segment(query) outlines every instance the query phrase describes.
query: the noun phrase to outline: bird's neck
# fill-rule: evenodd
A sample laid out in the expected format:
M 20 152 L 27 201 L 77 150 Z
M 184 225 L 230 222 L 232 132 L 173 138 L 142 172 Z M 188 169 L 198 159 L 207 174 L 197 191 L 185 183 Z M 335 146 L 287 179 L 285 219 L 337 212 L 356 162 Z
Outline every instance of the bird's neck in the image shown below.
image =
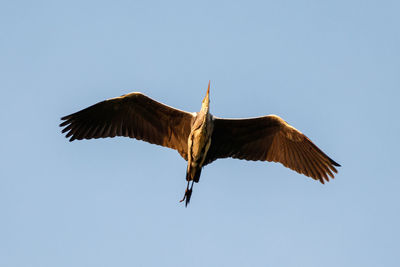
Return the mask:
M 202 110 L 200 113 L 200 120 L 202 125 L 206 124 L 207 123 L 207 119 L 209 112 L 208 114 L 208 110 Z
M 207 114 L 209 113 L 209 105 L 205 104 L 204 103 L 201 107 L 201 112 Z

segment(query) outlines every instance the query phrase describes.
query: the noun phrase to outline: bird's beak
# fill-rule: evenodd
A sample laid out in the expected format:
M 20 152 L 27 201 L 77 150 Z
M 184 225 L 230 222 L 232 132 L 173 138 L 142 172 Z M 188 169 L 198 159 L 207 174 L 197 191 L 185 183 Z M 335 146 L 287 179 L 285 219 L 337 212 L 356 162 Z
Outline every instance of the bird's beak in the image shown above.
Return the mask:
M 205 102 L 209 103 L 209 98 L 210 84 L 210 80 L 209 82 L 207 92 L 207 93 L 203 100 L 203 104 Z

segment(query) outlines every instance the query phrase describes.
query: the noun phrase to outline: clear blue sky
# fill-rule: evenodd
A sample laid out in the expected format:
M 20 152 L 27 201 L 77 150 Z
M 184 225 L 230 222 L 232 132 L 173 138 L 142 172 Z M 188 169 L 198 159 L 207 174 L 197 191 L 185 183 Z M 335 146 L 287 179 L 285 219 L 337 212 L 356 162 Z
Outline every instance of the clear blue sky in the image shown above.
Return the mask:
M 400 1 L 17 1 L 3 0 L 0 4 L 0 45 L 1 131 L 0 148 L 0 266 L 14 267 L 159 266 L 325 266 L 399 266 L 400 210 L 399 140 L 400 58 Z M 190 111 L 198 111 L 209 80 L 211 80 L 211 113 L 224 117 L 242 117 L 277 114 L 307 135 L 330 156 L 343 165 L 334 181 L 324 185 L 277 164 L 234 160 L 219 160 L 204 169 L 200 183 L 195 186 L 192 202 L 188 208 L 178 202 L 184 192 L 186 163 L 175 151 L 131 139 L 122 138 L 69 142 L 60 133 L 59 118 L 105 99 L 133 91 L 140 91 L 171 106 Z

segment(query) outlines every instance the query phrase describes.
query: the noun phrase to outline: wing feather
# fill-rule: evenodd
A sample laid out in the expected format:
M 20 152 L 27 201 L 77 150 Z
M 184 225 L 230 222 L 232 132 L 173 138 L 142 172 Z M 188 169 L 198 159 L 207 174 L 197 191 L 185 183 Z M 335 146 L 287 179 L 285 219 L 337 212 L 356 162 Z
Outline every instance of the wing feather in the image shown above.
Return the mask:
M 259 160 L 263 161 L 278 162 L 295 171 L 310 177 L 323 183 L 334 177 L 333 173 L 337 173 L 335 166 L 340 166 L 317 147 L 314 143 L 298 130 L 288 124 L 282 119 L 275 115 L 246 119 L 229 119 L 213 118 L 214 125 L 210 149 L 205 160 L 204 165 L 208 164 L 217 159 L 229 157 L 254 161 Z
M 189 136 L 194 115 L 191 113 L 179 110 L 160 103 L 140 93 L 136 92 L 103 101 L 75 113 L 61 118 L 63 121 L 59 127 L 63 127 L 62 131 L 70 141 L 76 140 L 122 136 L 126 136 L 151 143 L 175 149 L 180 153 L 183 158 L 187 159 L 187 140 Z

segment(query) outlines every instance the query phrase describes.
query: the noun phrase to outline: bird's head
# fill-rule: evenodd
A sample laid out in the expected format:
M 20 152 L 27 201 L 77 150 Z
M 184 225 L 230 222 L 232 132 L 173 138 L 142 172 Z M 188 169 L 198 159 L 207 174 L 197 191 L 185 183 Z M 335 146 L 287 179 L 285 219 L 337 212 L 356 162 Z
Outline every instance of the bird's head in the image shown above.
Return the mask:
M 210 80 L 209 82 L 208 87 L 206 95 L 203 100 L 202 103 L 202 110 L 203 110 L 208 112 L 209 108 L 209 101 L 210 103 L 209 98 L 210 84 Z

